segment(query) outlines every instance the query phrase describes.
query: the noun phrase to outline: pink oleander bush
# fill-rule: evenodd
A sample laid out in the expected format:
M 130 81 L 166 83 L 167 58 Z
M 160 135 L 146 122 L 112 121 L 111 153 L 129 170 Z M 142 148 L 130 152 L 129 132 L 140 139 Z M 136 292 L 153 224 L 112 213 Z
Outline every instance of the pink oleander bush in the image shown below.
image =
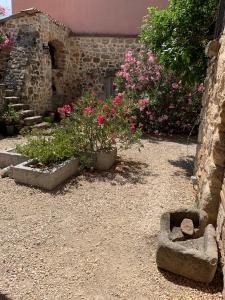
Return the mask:
M 115 80 L 116 93 L 124 93 L 137 102 L 139 106 L 135 111 L 136 120 L 133 123 L 135 127 L 142 128 L 144 132 L 159 134 L 163 132 L 168 133 L 190 133 L 193 126 L 199 118 L 202 94 L 204 90 L 203 84 L 195 84 L 195 86 L 182 82 L 179 78 L 175 77 L 172 72 L 165 71 L 163 67 L 158 63 L 155 55 L 149 50 L 142 46 L 134 52 L 130 50 L 126 53 L 124 63 L 116 75 Z M 198 128 L 195 125 L 196 130 L 192 130 L 194 134 Z
M 1 31 L 0 32 L 0 49 L 3 49 L 8 47 L 11 46 L 12 42 L 12 39 L 7 36 L 6 34 Z M 0 16 L 4 16 L 6 13 L 6 11 L 4 7 L 0 5 Z

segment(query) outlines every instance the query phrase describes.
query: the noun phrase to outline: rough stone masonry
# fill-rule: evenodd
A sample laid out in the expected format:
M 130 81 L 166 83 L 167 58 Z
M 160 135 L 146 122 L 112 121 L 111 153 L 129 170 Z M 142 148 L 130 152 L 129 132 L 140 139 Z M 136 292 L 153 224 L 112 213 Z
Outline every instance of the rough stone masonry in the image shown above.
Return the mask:
M 207 53 L 210 58 L 207 77 L 205 84 L 206 89 L 203 98 L 203 105 L 201 115 L 201 123 L 199 133 L 196 160 L 196 174 L 198 178 L 199 191 L 199 195 L 198 195 L 201 208 L 207 212 L 209 217 L 209 222 L 217 226 L 217 240 L 219 245 L 224 275 L 225 273 L 225 196 L 225 183 L 224 179 L 225 165 L 225 30 L 221 36 L 219 41 L 213 41 L 207 48 Z
M 90 90 L 102 96 L 109 94 L 112 83 L 112 79 L 119 67 L 123 61 L 125 52 L 129 49 L 135 49 L 138 43 L 136 37 L 128 36 L 80 36 L 73 33 L 70 29 L 54 20 L 48 15 L 36 9 L 29 9 L 7 18 L 0 21 L 0 29 L 9 34 L 13 39 L 13 43 L 10 49 L 0 52 L 0 62 L 2 62 L 0 69 L 0 108 L 3 108 L 4 90 L 7 89 L 13 90 L 15 95 L 21 98 L 23 103 L 26 104 L 38 114 L 42 114 L 48 110 L 52 110 L 62 103 L 67 103 L 75 99 L 87 90 Z

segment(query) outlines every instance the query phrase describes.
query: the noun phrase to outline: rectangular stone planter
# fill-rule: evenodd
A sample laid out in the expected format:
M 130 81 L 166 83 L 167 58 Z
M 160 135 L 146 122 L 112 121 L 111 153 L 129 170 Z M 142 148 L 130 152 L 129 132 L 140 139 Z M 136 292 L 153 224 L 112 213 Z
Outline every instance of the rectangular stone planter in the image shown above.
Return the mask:
M 214 227 L 211 224 L 207 225 L 207 214 L 203 211 L 191 209 L 182 209 L 180 210 L 166 213 L 162 215 L 161 222 L 161 231 L 159 236 L 158 247 L 156 257 L 158 267 L 163 269 L 188 278 L 199 282 L 210 283 L 213 279 L 217 268 L 218 256 L 218 252 L 216 240 L 216 235 Z M 180 229 L 180 224 L 185 217 L 193 221 L 195 229 L 195 234 L 190 238 L 184 237 Z
M 12 167 L 12 177 L 14 178 L 15 182 L 36 187 L 41 188 L 47 190 L 52 190 L 65 181 L 69 178 L 77 173 L 79 168 L 79 160 L 75 158 L 71 158 L 71 159 L 59 164 L 55 167 L 51 169 L 40 169 L 31 167 L 31 164 L 35 162 L 32 160 L 22 163 L 16 166 Z
M 12 165 L 13 166 L 17 165 L 24 162 L 28 160 L 28 158 L 16 152 L 17 151 L 13 148 L 5 151 L 1 151 L 0 154 L 0 168 L 3 168 L 1 169 L 8 167 Z

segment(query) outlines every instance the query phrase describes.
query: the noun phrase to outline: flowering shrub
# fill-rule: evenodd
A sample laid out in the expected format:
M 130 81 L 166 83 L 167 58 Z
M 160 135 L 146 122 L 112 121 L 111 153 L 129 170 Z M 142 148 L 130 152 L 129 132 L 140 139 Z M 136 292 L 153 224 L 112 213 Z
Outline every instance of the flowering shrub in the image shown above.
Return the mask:
M 71 118 L 67 118 L 63 126 L 54 129 L 50 137 L 45 137 L 42 131 L 37 131 L 33 132 L 31 137 L 26 145 L 17 145 L 17 151 L 31 158 L 36 159 L 39 165 L 45 167 L 63 161 L 72 156 L 79 157 L 80 161 L 83 166 L 89 166 L 93 165 L 92 156 L 94 152 L 102 150 L 107 151 L 111 150 L 118 144 L 126 148 L 133 143 L 138 142 L 141 134 L 140 128 L 135 128 L 134 123 L 136 117 L 132 115 L 133 111 L 139 108 L 139 104 L 121 94 L 112 99 L 102 100 L 97 98 L 91 94 L 87 94 L 73 105 L 73 111 L 71 105 L 65 105 L 57 110 L 64 113 L 70 113 Z M 35 133 L 35 139 L 33 136 Z
M 146 49 L 142 45 L 141 48 L 136 50 L 136 54 L 130 50 L 126 54 L 124 63 L 119 71 L 116 76 L 115 81 L 116 88 L 118 92 L 126 91 L 127 94 L 134 97 L 136 93 L 140 93 L 153 88 L 154 89 L 161 77 L 162 66 L 156 63 L 156 59 L 152 51 Z
M 74 104 L 74 118 L 69 121 L 69 126 L 73 127 L 75 132 L 79 132 L 83 139 L 84 151 L 89 151 L 110 150 L 115 146 L 117 142 L 126 147 L 133 143 L 138 141 L 141 133 L 139 129 L 134 128 L 133 123 L 129 121 L 133 111 L 138 108 L 138 103 L 127 97 L 122 94 L 118 94 L 115 98 L 104 100 L 98 99 L 92 94 L 87 94 Z
M 154 54 L 143 46 L 135 52 L 129 51 L 125 58 L 125 62 L 117 74 L 115 79 L 115 83 L 117 92 L 123 92 L 135 99 L 139 107 L 135 112 L 137 118 L 133 122 L 133 126 L 141 128 L 146 132 L 155 132 L 156 134 L 162 132 L 185 133 L 189 133 L 192 127 L 198 118 L 200 112 L 202 93 L 205 90 L 203 84 L 199 84 L 192 87 L 188 84 L 185 84 L 171 73 L 165 71 L 163 67 L 157 63 L 157 60 Z
M 162 132 L 167 133 L 182 133 L 189 134 L 193 130 L 192 134 L 196 133 L 201 105 L 201 100 L 204 89 L 203 84 L 197 86 L 191 90 L 188 86 L 184 86 L 181 82 L 174 82 L 174 78 L 171 76 L 160 82 L 157 90 L 149 92 L 149 103 L 143 108 L 136 111 L 137 119 L 136 126 L 141 122 L 144 131 L 158 134 Z
M 12 39 L 7 36 L 7 35 L 0 31 L 0 49 L 3 49 L 9 47 L 12 43 Z M 0 16 L 4 16 L 6 13 L 6 11 L 4 7 L 0 5 Z

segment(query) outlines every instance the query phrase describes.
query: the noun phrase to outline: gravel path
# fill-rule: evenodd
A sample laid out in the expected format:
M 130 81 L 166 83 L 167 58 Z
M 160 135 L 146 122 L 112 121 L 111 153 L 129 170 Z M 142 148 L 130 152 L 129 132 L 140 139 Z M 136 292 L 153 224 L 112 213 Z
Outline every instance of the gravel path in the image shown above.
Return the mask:
M 198 284 L 171 274 L 157 270 L 155 259 L 155 255 L 161 214 L 169 209 L 174 209 L 184 206 L 193 206 L 194 194 L 190 181 L 195 144 L 191 144 L 187 150 L 185 139 L 144 139 L 144 149 L 140 152 L 135 148 L 121 153 L 121 161 L 112 173 L 98 173 L 84 174 L 71 180 L 65 185 L 52 193 L 43 192 L 39 190 L 15 184 L 11 179 L 0 179 L 0 292 L 12 300 L 45 300 L 93 299 L 97 300 L 120 299 L 170 299 L 174 300 L 199 299 L 220 299 L 222 286 L 221 279 L 218 273 L 213 283 L 208 286 Z M 0 149 L 8 148 L 19 141 L 15 139 L 0 140 Z

